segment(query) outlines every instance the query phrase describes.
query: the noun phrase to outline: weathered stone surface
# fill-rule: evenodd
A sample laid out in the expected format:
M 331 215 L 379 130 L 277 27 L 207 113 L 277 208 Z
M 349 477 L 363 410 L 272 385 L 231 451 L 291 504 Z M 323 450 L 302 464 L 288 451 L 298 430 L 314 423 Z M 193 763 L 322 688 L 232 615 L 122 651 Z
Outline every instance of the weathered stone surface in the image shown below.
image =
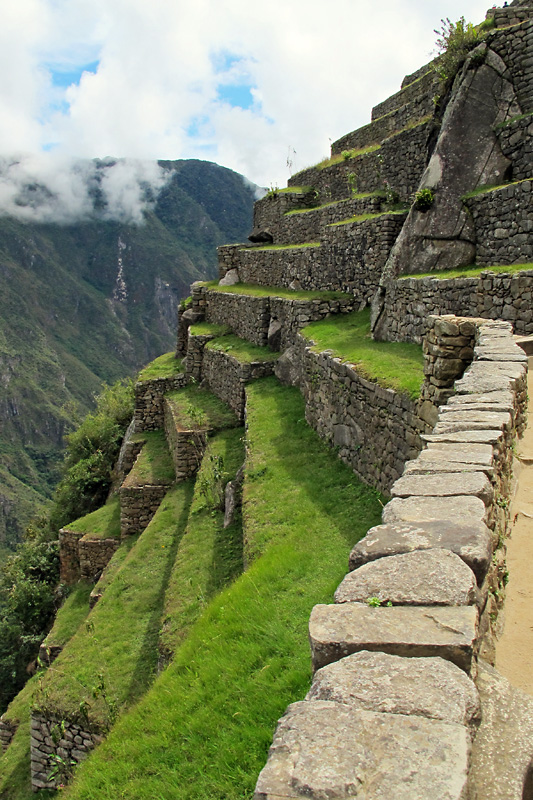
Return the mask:
M 513 686 L 494 669 L 484 662 L 480 662 L 477 680 L 483 716 L 472 753 L 472 764 L 470 780 L 474 796 L 480 800 L 529 800 L 533 795 L 532 769 L 533 757 L 533 698 Z
M 225 275 L 219 282 L 219 285 L 226 286 L 230 286 L 239 283 L 239 275 L 237 269 L 230 269 Z
M 392 497 L 430 496 L 437 497 L 471 496 L 478 497 L 487 506 L 491 503 L 494 495 L 492 484 L 483 472 L 468 472 L 463 474 L 453 473 L 442 473 L 438 475 L 407 475 L 398 479 L 394 484 L 391 491 Z
M 487 521 L 487 510 L 483 501 L 476 497 L 455 496 L 451 497 L 442 497 L 429 496 L 421 497 L 394 498 L 385 506 L 382 517 L 383 523 L 398 523 L 423 522 L 429 520 L 454 520 L 459 519 L 464 523 L 469 522 L 478 523 Z
M 369 598 L 376 597 L 383 603 L 390 602 L 394 605 L 471 605 L 478 601 L 478 592 L 474 574 L 461 558 L 447 549 L 428 549 L 388 557 L 366 564 L 347 574 L 335 593 L 335 603 L 366 602 Z
M 492 429 L 509 430 L 512 423 L 512 418 L 510 412 L 493 412 L 486 410 L 478 411 L 453 408 L 454 409 L 439 415 L 438 421 L 434 429 L 434 434 L 446 433 L 456 431 L 481 430 Z
M 464 407 L 474 404 L 489 411 L 509 410 L 513 408 L 514 400 L 514 396 L 512 392 L 508 391 L 493 391 L 495 392 L 478 393 L 480 392 L 472 393 L 468 396 L 462 395 L 455 395 L 448 399 L 447 406 L 441 408 L 441 412 L 445 413 L 452 410 L 457 406 Z
M 299 385 L 301 378 L 302 366 L 297 348 L 291 347 L 284 352 L 277 361 L 274 368 L 274 372 L 276 376 L 281 383 L 292 385 L 294 386 Z
M 348 655 L 362 650 L 379 651 L 402 656 L 439 656 L 454 663 L 462 669 L 469 672 L 474 652 L 476 637 L 478 612 L 474 606 L 449 607 L 403 606 L 374 608 L 361 603 L 346 603 L 334 605 L 316 605 L 310 616 L 309 631 L 314 670 Z
M 472 680 L 455 665 L 440 658 L 405 658 L 384 653 L 362 651 L 325 666 L 315 673 L 311 689 L 307 695 L 306 700 L 324 700 L 347 704 L 370 711 L 421 716 L 469 726 L 478 724 L 481 714 L 478 693 Z
M 476 574 L 478 585 L 481 585 L 490 564 L 492 552 L 490 530 L 482 523 L 464 525 L 454 520 L 423 521 L 417 525 L 405 523 L 379 525 L 369 530 L 367 534 L 351 551 L 348 568 L 354 569 L 368 562 L 388 556 L 432 548 L 445 548 L 457 554 Z
M 494 473 L 494 468 L 490 466 L 485 466 L 478 464 L 471 464 L 458 461 L 454 462 L 437 459 L 433 461 L 426 459 L 422 461 L 415 459 L 415 460 L 407 462 L 403 473 L 405 476 L 434 474 L 439 473 L 459 473 L 478 472 L 483 471 L 488 477 L 492 477 Z
M 466 727 L 423 718 L 370 712 L 327 701 L 302 702 L 290 706 L 278 725 L 269 754 L 268 762 L 259 776 L 253 800 L 312 798 L 316 800 L 346 800 L 351 797 L 366 800 L 412 800 L 416 798 L 436 797 L 448 800 L 463 800 L 465 796 L 470 743 Z
M 460 445 L 448 443 L 429 443 L 426 449 L 421 452 L 416 460 L 423 461 L 434 462 L 438 460 L 460 462 L 466 465 L 473 465 L 477 464 L 488 467 L 492 465 L 493 459 L 493 449 L 491 444 L 467 443 Z
M 484 444 L 494 444 L 500 439 L 502 434 L 500 430 L 483 429 L 479 430 L 470 430 L 464 431 L 454 431 L 446 433 L 434 434 L 426 434 L 422 436 L 423 440 L 427 442 L 444 443 L 448 442 L 455 443 L 460 445 L 473 443 Z

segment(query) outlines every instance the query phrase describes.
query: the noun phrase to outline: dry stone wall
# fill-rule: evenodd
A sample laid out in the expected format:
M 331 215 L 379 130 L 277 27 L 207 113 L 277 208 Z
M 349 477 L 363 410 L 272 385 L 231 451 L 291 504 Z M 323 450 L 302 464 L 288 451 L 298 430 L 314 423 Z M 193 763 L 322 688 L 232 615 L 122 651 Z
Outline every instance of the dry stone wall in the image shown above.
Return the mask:
M 122 539 L 141 532 L 145 529 L 157 510 L 170 485 L 151 485 L 147 484 L 139 485 L 124 483 L 120 490 L 120 527 Z
M 516 333 L 527 335 L 533 333 L 533 270 L 526 270 L 513 274 L 485 272 L 478 277 L 469 277 L 457 279 L 409 278 L 391 282 L 386 289 L 385 312 L 387 319 L 387 339 L 394 341 L 408 341 L 421 342 L 427 328 L 428 316 L 438 314 L 455 314 L 467 317 L 479 317 L 487 319 L 501 319 L 511 322 Z
M 3 752 L 7 749 L 13 737 L 16 732 L 18 726 L 13 722 L 6 719 L 0 718 L 0 746 Z
M 512 179 L 516 181 L 531 178 L 533 166 L 533 114 L 529 113 L 528 115 L 514 120 L 496 130 L 497 136 L 504 155 L 512 162 Z
M 60 582 L 69 585 L 77 582 L 80 578 L 79 541 L 84 534 L 63 527 L 59 532 L 60 579 Z
M 137 382 L 135 386 L 135 432 L 147 430 L 158 430 L 163 428 L 164 421 L 163 398 L 165 394 L 186 385 L 187 380 L 184 373 L 170 378 L 157 378 L 152 380 Z
M 235 413 L 239 421 L 243 422 L 245 413 L 245 385 L 253 380 L 273 374 L 274 361 L 267 361 L 244 363 L 239 361 L 228 353 L 207 347 L 204 351 L 204 356 L 202 370 L 202 378 L 212 392 L 230 407 Z
M 411 102 L 420 102 L 420 116 L 433 113 L 434 109 L 433 97 L 439 92 L 440 84 L 439 76 L 435 70 L 430 67 L 426 67 L 424 73 L 407 84 L 404 82 L 400 91 L 394 94 L 382 102 L 373 107 L 371 114 L 371 119 L 375 120 L 387 114 L 400 108 L 404 105 Z
M 510 72 L 510 76 L 513 83 L 522 112 L 527 113 L 533 111 L 533 62 L 532 58 L 533 46 L 533 6 L 520 8 L 515 8 L 511 11 L 503 9 L 516 19 L 516 27 L 504 30 L 496 30 L 488 36 L 487 41 L 490 47 L 502 58 Z
M 120 543 L 118 539 L 114 538 L 101 538 L 95 537 L 90 534 L 86 534 L 78 541 L 78 548 L 80 568 L 80 576 L 82 580 L 95 581 L 98 579 L 111 558 L 118 548 Z
M 86 730 L 78 724 L 65 720 L 58 720 L 43 716 L 34 712 L 31 717 L 31 777 L 32 787 L 35 792 L 41 789 L 56 789 L 67 782 L 74 768 L 80 763 L 86 759 L 90 752 L 102 739 L 100 735 Z
M 277 727 L 267 764 L 258 778 L 254 800 L 316 796 L 345 797 L 345 786 L 373 785 L 382 797 L 413 797 L 445 797 L 461 800 L 470 795 L 469 770 L 481 706 L 474 682 L 478 652 L 490 658 L 492 629 L 503 589 L 502 544 L 509 520 L 506 510 L 510 489 L 510 446 L 525 424 L 527 358 L 514 343 L 510 324 L 472 321 L 476 331 L 473 363 L 456 385 L 456 394 L 441 408 L 433 433 L 425 436 L 428 446 L 407 464 L 403 475 L 392 484 L 392 501 L 384 508 L 382 524 L 370 530 L 350 554 L 350 571 L 337 590 L 334 605 L 316 605 L 309 620 L 314 679 L 305 701 L 291 705 Z M 465 321 L 447 319 L 448 329 L 432 326 L 440 343 Z

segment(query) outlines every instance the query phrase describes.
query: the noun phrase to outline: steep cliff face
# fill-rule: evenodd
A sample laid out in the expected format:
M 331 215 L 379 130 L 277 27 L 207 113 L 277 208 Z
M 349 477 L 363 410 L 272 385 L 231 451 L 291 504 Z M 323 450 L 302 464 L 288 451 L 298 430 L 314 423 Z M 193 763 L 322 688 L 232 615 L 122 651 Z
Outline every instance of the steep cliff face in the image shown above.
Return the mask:
M 175 338 L 177 300 L 187 295 L 191 281 L 214 276 L 217 245 L 228 240 L 244 240 L 250 228 L 253 192 L 239 175 L 211 163 L 195 161 L 163 162 L 172 175 L 142 225 L 129 225 L 112 221 L 92 220 L 73 225 L 29 224 L 9 218 L 0 219 L 0 281 L 2 326 L 0 336 L 0 438 L 2 490 L 0 500 L 0 546 L 15 542 L 29 517 L 55 484 L 62 437 L 77 403 L 81 411 L 87 410 L 102 381 L 113 381 L 134 371 L 162 352 L 172 349 Z

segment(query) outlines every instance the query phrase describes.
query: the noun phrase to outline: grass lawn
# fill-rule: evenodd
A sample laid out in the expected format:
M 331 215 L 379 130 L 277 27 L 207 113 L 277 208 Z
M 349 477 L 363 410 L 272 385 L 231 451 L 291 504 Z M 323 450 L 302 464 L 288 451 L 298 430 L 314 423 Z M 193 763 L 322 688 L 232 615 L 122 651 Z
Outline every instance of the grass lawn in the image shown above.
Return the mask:
M 238 283 L 231 286 L 221 286 L 215 281 L 206 284 L 209 291 L 247 295 L 258 297 L 276 297 L 293 300 L 324 300 L 347 299 L 351 295 L 338 291 L 320 291 L 292 290 L 284 287 L 268 286 L 252 284 Z M 193 327 L 195 330 L 201 326 L 197 325 Z
M 222 336 L 231 331 L 228 325 L 207 322 L 203 321 L 190 326 L 189 331 L 193 336 Z
M 184 372 L 183 360 L 175 357 L 174 351 L 162 355 L 157 358 L 140 371 L 137 378 L 138 381 L 146 381 L 158 378 L 168 378 Z
M 410 343 L 382 342 L 374 341 L 370 335 L 370 309 L 343 315 L 334 315 L 318 322 L 312 323 L 301 331 L 302 336 L 316 344 L 313 349 L 318 352 L 331 349 L 332 355 L 352 364 L 361 375 L 384 386 L 409 394 L 413 398 L 418 398 L 424 377 L 423 371 L 424 361 L 421 346 Z
M 45 646 L 63 646 L 71 639 L 87 616 L 89 612 L 89 596 L 94 586 L 93 582 L 81 581 L 73 587 L 73 588 L 58 612 L 55 619 L 54 624 L 43 643 Z
M 108 738 L 79 769 L 72 785 L 63 794 L 70 800 L 237 800 L 252 797 L 257 775 L 264 764 L 276 722 L 290 702 L 303 698 L 310 682 L 310 659 L 307 632 L 309 613 L 316 602 L 331 602 L 334 590 L 345 573 L 350 547 L 380 520 L 381 507 L 377 493 L 362 484 L 304 422 L 304 404 L 299 392 L 269 377 L 248 387 L 248 433 L 244 520 L 249 547 L 247 571 L 213 599 L 178 650 L 173 661 L 139 703 L 120 718 Z
M 206 349 L 217 350 L 228 354 L 232 356 L 240 362 L 246 363 L 272 361 L 276 361 L 281 353 L 273 352 L 266 347 L 262 347 L 246 341 L 235 335 L 231 334 L 222 337 L 216 338 L 207 343 Z
M 154 485 L 169 484 L 173 482 L 175 478 L 174 466 L 168 448 L 167 442 L 163 431 L 143 431 L 142 435 L 145 443 L 132 469 L 125 480 L 123 485 L 127 487 L 146 484 Z
M 189 384 L 188 386 L 170 393 L 165 396 L 166 401 L 172 406 L 174 417 L 179 424 L 181 430 L 218 430 L 237 426 L 238 422 L 234 414 L 227 405 L 210 392 L 194 384 Z
M 94 538 L 120 538 L 120 503 L 119 496 L 115 495 L 103 506 L 95 511 L 80 518 L 65 526 L 67 530 L 73 531 L 79 533 L 89 533 Z

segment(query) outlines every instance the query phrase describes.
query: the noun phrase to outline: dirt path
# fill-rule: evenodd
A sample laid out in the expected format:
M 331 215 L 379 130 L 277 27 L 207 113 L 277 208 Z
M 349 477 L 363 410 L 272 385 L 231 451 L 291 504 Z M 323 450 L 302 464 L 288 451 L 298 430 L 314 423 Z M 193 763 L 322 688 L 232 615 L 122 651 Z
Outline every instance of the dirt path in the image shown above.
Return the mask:
M 519 462 L 516 466 L 518 477 L 516 493 L 511 506 L 511 519 L 515 519 L 510 538 L 507 543 L 507 565 L 509 576 L 504 607 L 504 631 L 496 645 L 496 667 L 513 685 L 533 695 L 533 357 L 529 357 L 528 391 L 529 399 L 528 418 L 528 425 L 522 439 L 518 444 L 518 458 Z

